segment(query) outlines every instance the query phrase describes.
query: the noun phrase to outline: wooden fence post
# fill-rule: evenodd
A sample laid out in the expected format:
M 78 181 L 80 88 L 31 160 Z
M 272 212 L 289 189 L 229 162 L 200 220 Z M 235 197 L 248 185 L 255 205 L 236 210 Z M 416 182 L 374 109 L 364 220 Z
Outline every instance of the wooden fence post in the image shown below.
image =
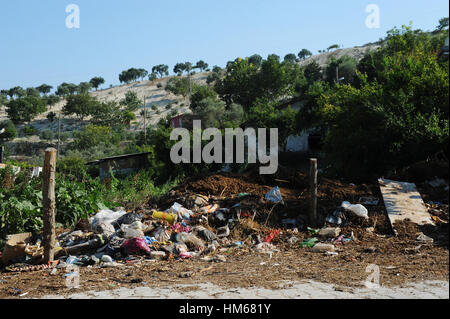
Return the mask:
M 311 227 L 316 227 L 317 223 L 317 188 L 318 184 L 317 179 L 318 174 L 317 165 L 317 159 L 310 159 L 310 197 L 311 202 L 310 206 L 309 223 Z
M 44 179 L 43 182 L 43 221 L 44 225 L 43 232 L 44 256 L 44 263 L 54 262 L 55 232 L 55 183 L 56 161 L 56 156 L 57 150 L 53 148 L 49 148 L 45 150 L 45 158 L 43 174 Z

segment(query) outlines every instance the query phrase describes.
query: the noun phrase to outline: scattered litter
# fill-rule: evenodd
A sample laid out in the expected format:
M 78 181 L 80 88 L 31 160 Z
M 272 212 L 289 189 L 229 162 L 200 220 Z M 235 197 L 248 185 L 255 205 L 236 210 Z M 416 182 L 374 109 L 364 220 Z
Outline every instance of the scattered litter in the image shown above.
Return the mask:
M 339 228 L 333 228 L 329 227 L 327 228 L 320 229 L 320 230 L 318 233 L 319 236 L 327 238 L 334 238 L 340 235 L 341 229 Z
M 335 246 L 331 244 L 319 243 L 316 243 L 312 249 L 313 252 L 324 252 L 322 253 L 329 252 L 334 252 L 335 250 Z
M 148 245 L 146 244 L 145 239 L 141 238 L 134 238 L 132 239 L 126 240 L 122 246 L 121 247 L 127 255 L 133 255 L 135 254 L 138 255 L 142 253 L 150 253 L 150 249 Z
M 368 211 L 363 205 L 359 204 L 352 205 L 350 202 L 344 201 L 341 205 L 341 207 L 348 211 L 355 213 L 357 216 L 362 217 L 369 220 Z
M 306 247 L 310 247 L 310 248 L 315 246 L 318 241 L 319 241 L 318 238 L 311 238 L 307 240 L 301 243 L 300 242 L 300 246 L 301 248 Z
M 274 188 L 265 195 L 265 199 L 273 203 L 278 203 L 283 202 L 283 198 L 281 194 L 280 190 L 278 186 L 277 186 Z
M 425 235 L 426 234 L 420 233 L 419 233 L 418 237 L 415 239 L 419 242 L 431 244 L 434 242 L 433 238 L 430 237 Z

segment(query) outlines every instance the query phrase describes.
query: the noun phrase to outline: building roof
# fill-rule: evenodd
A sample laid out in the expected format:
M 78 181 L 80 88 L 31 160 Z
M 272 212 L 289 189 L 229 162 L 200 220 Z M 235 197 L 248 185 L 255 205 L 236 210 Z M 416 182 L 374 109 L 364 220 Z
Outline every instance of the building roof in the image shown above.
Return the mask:
M 145 152 L 143 153 L 129 154 L 117 156 L 105 158 L 99 160 L 93 161 L 86 163 L 86 165 L 90 165 L 99 164 L 103 162 L 120 159 L 124 159 L 128 158 L 137 157 L 150 154 L 152 152 Z

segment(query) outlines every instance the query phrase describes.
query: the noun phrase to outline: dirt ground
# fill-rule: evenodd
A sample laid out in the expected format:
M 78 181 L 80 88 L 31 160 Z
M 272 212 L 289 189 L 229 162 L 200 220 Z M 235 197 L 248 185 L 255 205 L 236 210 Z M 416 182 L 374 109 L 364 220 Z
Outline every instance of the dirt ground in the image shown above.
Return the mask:
M 279 225 L 282 218 L 305 218 L 308 211 L 308 177 L 301 173 L 294 173 L 281 169 L 276 176 L 266 177 L 251 172 L 245 175 L 217 174 L 188 179 L 156 203 L 149 203 L 148 207 L 142 207 L 143 213 L 153 208 L 167 209 L 176 201 L 189 207 L 189 194 L 204 194 L 223 207 L 229 207 L 240 201 L 242 209 L 256 214 L 253 218 L 243 218 L 230 234 L 230 241 L 243 240 L 245 245 L 238 247 L 224 247 L 211 254 L 223 256 L 222 261 L 204 261 L 193 259 L 176 259 L 171 256 L 166 260 L 151 260 L 140 257 L 130 262 L 125 262 L 116 268 L 80 267 L 80 287 L 75 291 L 105 290 L 123 287 L 131 288 L 136 286 L 163 287 L 175 284 L 209 282 L 226 288 L 239 287 L 245 288 L 257 286 L 276 290 L 281 280 L 314 280 L 333 284 L 337 287 L 361 287 L 369 274 L 365 270 L 371 263 L 380 267 L 380 285 L 389 287 L 425 280 L 449 280 L 448 205 L 448 191 L 431 189 L 425 184 L 418 184 L 418 188 L 426 201 L 444 201 L 439 210 L 430 205 L 430 214 L 440 217 L 435 226 L 421 227 L 407 221 L 394 225 L 397 233 L 394 237 L 377 183 L 357 185 L 335 180 L 319 179 L 318 207 L 319 219 L 323 221 L 326 215 L 333 212 L 344 200 L 355 203 L 363 196 L 377 197 L 380 201 L 377 206 L 367 206 L 370 219 L 366 221 L 356 217 L 347 216 L 347 226 L 340 228 L 346 237 L 354 236 L 354 240 L 336 246 L 338 255 L 334 256 L 312 252 L 312 248 L 300 248 L 298 243 L 315 236 L 305 229 L 300 231 L 284 229 Z M 22 273 L 0 272 L 0 298 L 17 298 L 26 292 L 26 299 L 52 294 L 66 295 L 75 292 L 65 286 L 64 269 L 59 269 L 55 275 L 51 275 L 49 270 Z M 271 241 L 279 251 L 271 254 L 256 252 L 247 242 L 256 235 L 267 236 L 275 228 L 282 232 Z M 263 200 L 265 194 L 275 185 L 280 186 L 285 205 L 274 205 Z M 419 243 L 416 239 L 420 231 L 435 240 L 432 244 Z M 255 195 L 242 199 L 236 197 L 240 193 L 250 193 Z M 295 237 L 297 242 L 290 242 Z

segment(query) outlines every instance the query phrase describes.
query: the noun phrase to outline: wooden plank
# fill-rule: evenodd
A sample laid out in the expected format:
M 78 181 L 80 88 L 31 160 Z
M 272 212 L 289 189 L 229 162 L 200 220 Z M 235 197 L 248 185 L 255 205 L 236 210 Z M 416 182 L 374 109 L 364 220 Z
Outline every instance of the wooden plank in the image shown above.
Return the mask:
M 413 183 L 402 182 L 385 179 L 379 179 L 380 188 L 389 219 L 392 225 L 397 221 L 401 221 L 408 219 L 419 225 L 430 224 L 434 224 L 420 194 L 417 190 L 416 185 Z

